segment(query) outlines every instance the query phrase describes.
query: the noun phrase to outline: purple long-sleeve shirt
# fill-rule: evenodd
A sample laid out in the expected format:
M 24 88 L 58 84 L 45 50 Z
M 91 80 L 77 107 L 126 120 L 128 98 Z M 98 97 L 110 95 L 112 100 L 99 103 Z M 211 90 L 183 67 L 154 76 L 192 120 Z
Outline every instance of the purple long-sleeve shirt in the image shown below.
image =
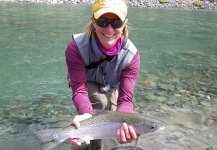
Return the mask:
M 91 103 L 88 96 L 86 74 L 85 65 L 82 58 L 75 41 L 71 41 L 68 45 L 66 51 L 66 62 L 68 69 L 68 73 L 71 81 L 72 93 L 72 99 L 77 110 L 78 114 L 82 114 L 87 113 L 93 114 L 93 109 L 91 105 Z M 117 101 L 117 111 L 128 112 L 133 112 L 133 93 L 136 82 L 137 77 L 138 77 L 140 66 L 140 57 L 138 51 L 136 54 L 129 65 L 122 71 L 119 89 L 119 95 Z

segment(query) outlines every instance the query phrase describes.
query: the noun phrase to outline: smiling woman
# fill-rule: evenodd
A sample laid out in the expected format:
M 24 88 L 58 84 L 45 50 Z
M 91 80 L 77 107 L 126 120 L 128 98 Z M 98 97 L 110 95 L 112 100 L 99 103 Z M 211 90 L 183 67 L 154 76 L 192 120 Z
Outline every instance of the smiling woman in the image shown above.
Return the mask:
M 95 32 L 97 36 L 98 41 L 99 40 L 97 44 L 100 45 L 101 43 L 101 48 L 103 51 L 103 47 L 106 51 L 108 51 L 116 45 L 116 44 L 118 40 L 118 44 L 120 44 L 121 40 L 119 40 L 122 35 L 122 33 L 124 26 L 124 22 L 118 18 L 118 16 L 111 13 L 107 13 L 103 15 L 102 14 L 101 18 L 97 19 L 92 18 L 93 26 L 95 28 Z M 118 50 L 120 49 L 115 49 Z
M 78 127 L 79 126 L 79 122 L 93 115 L 93 108 L 98 109 L 127 112 L 133 112 L 133 93 L 140 66 L 140 57 L 135 45 L 128 39 L 127 18 L 126 20 L 127 10 L 127 6 L 124 0 L 96 0 L 92 5 L 92 11 L 93 15 L 84 33 L 77 34 L 73 35 L 73 39 L 69 44 L 66 50 L 66 61 L 68 68 L 68 73 L 73 95 L 72 96 L 73 101 L 79 115 L 74 118 L 74 125 Z M 126 143 L 131 142 L 138 137 L 132 127 L 125 124 L 117 131 L 117 135 L 119 143 Z M 90 144 L 89 149 L 102 149 L 100 140 L 91 142 L 95 144 Z M 72 144 L 79 145 L 81 143 L 76 142 L 73 138 L 69 138 L 69 140 Z

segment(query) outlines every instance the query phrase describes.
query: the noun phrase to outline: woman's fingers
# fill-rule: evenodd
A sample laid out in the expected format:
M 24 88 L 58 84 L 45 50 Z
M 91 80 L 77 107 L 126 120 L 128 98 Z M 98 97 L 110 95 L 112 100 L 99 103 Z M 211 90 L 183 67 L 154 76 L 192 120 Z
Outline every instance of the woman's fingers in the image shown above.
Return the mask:
M 73 125 L 78 128 L 80 127 L 80 121 L 87 119 L 92 117 L 92 115 L 88 113 L 86 113 L 82 115 L 77 115 L 75 116 L 73 121 L 72 122 Z
M 123 123 L 123 125 L 119 130 L 118 128 L 117 134 L 118 138 L 117 139 L 120 144 L 130 143 L 137 139 L 137 135 L 132 126 L 129 126 L 125 123 Z
M 89 145 L 90 143 L 90 141 L 86 141 L 86 144 Z
M 117 130 L 117 141 L 121 144 L 123 144 L 121 138 L 121 128 Z
M 131 139 L 136 140 L 138 136 L 137 135 L 137 134 L 132 126 L 129 126 L 128 130 L 129 129 L 130 136 L 131 134 Z
M 92 115 L 88 113 L 86 113 L 82 115 L 76 115 L 74 118 L 74 119 L 71 124 L 75 126 L 77 128 L 81 127 L 80 126 L 80 121 L 87 119 L 92 117 Z M 70 143 L 76 146 L 80 146 L 81 144 L 81 142 L 79 142 L 75 139 L 72 138 L 74 137 L 69 137 L 68 140 Z M 87 144 L 91 143 L 89 142 L 91 141 L 86 141 Z
M 121 128 L 122 132 L 121 130 L 121 138 L 123 143 L 131 142 L 132 140 L 131 141 L 131 137 L 128 127 L 129 126 L 125 123 L 123 123 L 123 126 Z
M 77 141 L 78 140 L 71 138 L 73 137 L 69 137 L 68 140 L 72 145 L 79 146 L 81 145 L 81 143 Z

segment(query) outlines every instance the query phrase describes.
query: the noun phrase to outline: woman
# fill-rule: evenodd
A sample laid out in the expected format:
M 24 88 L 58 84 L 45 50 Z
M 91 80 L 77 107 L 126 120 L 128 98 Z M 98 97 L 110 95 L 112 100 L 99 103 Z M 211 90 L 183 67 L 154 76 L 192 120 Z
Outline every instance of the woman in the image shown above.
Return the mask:
M 74 118 L 73 123 L 76 127 L 80 126 L 79 121 L 89 118 L 94 114 L 93 109 L 102 109 L 116 111 L 133 112 L 133 93 L 137 77 L 138 77 L 140 65 L 140 57 L 136 48 L 128 38 L 128 32 L 126 14 L 127 16 L 127 6 L 123 0 L 96 0 L 92 5 L 92 9 L 93 15 L 90 22 L 85 31 L 85 33 L 73 35 L 73 39 L 69 44 L 66 50 L 66 60 L 71 88 L 72 88 L 72 99 L 79 115 Z M 133 128 L 124 123 L 122 127 L 117 132 L 117 139 L 120 144 L 131 142 L 135 140 L 137 136 Z M 98 140 L 91 143 L 88 149 L 101 149 L 101 141 Z M 81 145 L 75 139 L 69 138 L 70 142 L 75 145 Z

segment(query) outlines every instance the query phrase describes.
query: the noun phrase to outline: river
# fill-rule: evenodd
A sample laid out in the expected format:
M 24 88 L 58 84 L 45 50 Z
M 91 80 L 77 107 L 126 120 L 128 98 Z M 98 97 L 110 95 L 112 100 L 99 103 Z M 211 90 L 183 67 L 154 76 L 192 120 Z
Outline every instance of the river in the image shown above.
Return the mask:
M 217 149 L 217 35 L 216 11 L 202 10 L 161 9 L 149 8 L 129 8 L 128 15 L 130 30 L 129 37 L 138 49 L 141 56 L 141 69 L 139 78 L 136 85 L 134 99 L 136 112 L 157 118 L 165 122 L 166 129 L 155 134 L 142 137 L 139 141 L 139 147 L 150 150 L 199 150 Z M 82 5 L 44 4 L 0 2 L 0 48 L 1 46 L 0 65 L 0 146 L 2 150 L 21 150 L 26 149 L 37 150 L 41 147 L 38 140 L 34 134 L 36 131 L 47 128 L 62 127 L 68 125 L 72 118 L 76 112 L 71 100 L 71 93 L 66 80 L 66 76 L 67 72 L 64 55 L 66 46 L 71 40 L 71 35 L 75 33 L 83 32 L 85 26 L 88 22 L 91 16 L 91 6 Z M 70 150 L 72 146 L 66 142 L 55 149 Z

